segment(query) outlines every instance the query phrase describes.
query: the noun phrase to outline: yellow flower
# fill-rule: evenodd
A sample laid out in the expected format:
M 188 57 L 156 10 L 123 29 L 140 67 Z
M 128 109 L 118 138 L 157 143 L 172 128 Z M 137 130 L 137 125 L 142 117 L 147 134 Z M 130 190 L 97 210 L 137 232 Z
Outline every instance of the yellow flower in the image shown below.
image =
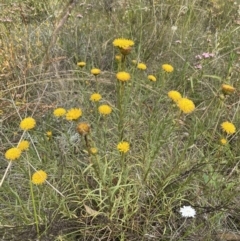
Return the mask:
M 29 130 L 34 128 L 36 124 L 35 118 L 34 120 L 32 117 L 28 117 L 24 119 L 20 122 L 20 128 L 23 130 Z
M 139 63 L 137 66 L 138 69 L 145 70 L 147 69 L 147 66 L 143 63 Z
M 50 140 L 52 137 L 52 131 L 47 131 L 46 134 L 48 140 Z
M 63 116 L 66 114 L 66 110 L 63 108 L 59 108 L 55 109 L 53 113 L 54 115 L 54 116 L 58 117 Z
M 112 112 L 112 108 L 108 105 L 100 105 L 98 108 L 99 113 L 103 115 L 107 115 L 111 113 Z
M 96 68 L 92 68 L 94 69 L 91 69 L 91 73 L 94 75 L 99 75 L 101 72 L 101 70 Z
M 177 103 L 177 104 L 181 111 L 183 111 L 183 113 L 187 114 L 193 112 L 195 108 L 195 107 L 194 103 L 190 100 L 186 98 L 182 98 L 178 100 Z
M 31 179 L 33 184 L 39 185 L 37 184 L 42 184 L 46 181 L 47 177 L 47 173 L 45 171 L 41 170 L 37 171 L 33 174 Z
M 51 138 L 52 136 L 52 131 L 47 131 L 46 133 L 47 137 Z
M 172 66 L 168 64 L 163 64 L 162 67 L 163 70 L 169 73 L 173 72 L 174 69 L 173 66 Z
M 231 94 L 231 93 L 235 92 L 236 89 L 232 86 L 225 84 L 223 84 L 222 87 L 222 92 L 227 95 Z
M 183 97 L 181 95 L 178 91 L 171 90 L 173 91 L 169 91 L 168 93 L 168 97 L 170 98 L 175 102 L 176 102 Z
M 22 151 L 24 151 L 28 149 L 30 145 L 30 143 L 26 140 L 21 141 L 18 145 L 18 148 Z
M 223 130 L 224 131 L 228 134 L 234 134 L 236 131 L 236 127 L 230 122 L 226 121 L 222 123 L 221 126 Z
M 13 148 L 8 149 L 5 153 L 5 158 L 8 160 L 13 161 L 19 158 L 21 154 L 21 150 L 18 148 L 15 147 Z
M 96 102 L 100 101 L 102 98 L 102 96 L 98 93 L 93 93 L 90 98 L 91 101 Z
M 151 81 L 156 82 L 156 77 L 153 75 L 148 75 L 148 79 Z
M 78 123 L 77 130 L 80 135 L 87 135 L 90 131 L 90 125 L 88 123 L 84 122 L 83 122 L 79 124 Z
M 124 72 L 118 72 L 116 75 L 117 79 L 122 82 L 126 82 L 130 80 L 131 77 L 129 73 L 122 71 Z
M 98 149 L 93 147 L 91 148 L 90 149 L 91 154 L 95 155 L 96 153 L 97 155 Z
M 126 39 L 122 38 L 117 38 L 119 39 L 115 39 L 113 42 L 113 44 L 116 48 L 117 47 L 124 49 L 127 49 L 133 46 L 134 44 L 135 43 L 131 40 Z
M 133 59 L 135 60 L 132 60 L 132 62 L 133 64 L 137 64 L 137 60 Z
M 129 151 L 130 147 L 129 143 L 125 141 L 120 142 L 117 146 L 117 149 L 121 152 L 125 153 Z
M 117 61 L 121 61 L 122 57 L 121 55 L 116 55 L 115 58 Z
M 82 110 L 79 108 L 73 108 L 69 110 L 68 110 L 66 114 L 66 119 L 69 120 L 75 120 L 79 119 L 82 115 Z
M 221 140 L 220 138 L 220 142 L 222 145 L 226 145 L 227 143 L 227 139 L 223 138 Z
M 87 64 L 84 62 L 79 62 L 76 64 L 80 67 L 83 67 Z

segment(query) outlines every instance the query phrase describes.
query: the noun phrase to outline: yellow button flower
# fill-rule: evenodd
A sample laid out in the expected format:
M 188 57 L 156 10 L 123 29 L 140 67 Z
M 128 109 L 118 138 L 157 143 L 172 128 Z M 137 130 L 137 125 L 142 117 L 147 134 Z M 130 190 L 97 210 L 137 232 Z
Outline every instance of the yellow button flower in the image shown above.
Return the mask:
M 121 141 L 123 142 L 118 143 L 117 148 L 120 152 L 125 153 L 129 151 L 130 147 L 129 143 L 125 141 Z
M 82 62 L 78 62 L 77 64 L 79 67 L 83 67 L 87 64 L 85 62 L 81 61 Z
M 94 75 L 99 75 L 101 72 L 101 70 L 96 68 L 92 68 L 94 69 L 91 69 L 91 73 Z
M 30 143 L 26 140 L 21 141 L 18 145 L 18 148 L 22 151 L 24 151 L 28 149 L 30 145 Z
M 173 91 L 169 91 L 168 93 L 168 97 L 170 98 L 175 102 L 176 102 L 183 97 L 181 95 L 178 91 L 171 90 Z
M 5 158 L 8 160 L 13 161 L 18 159 L 21 155 L 21 150 L 18 148 L 15 147 L 13 148 L 8 149 L 5 153 Z
M 90 96 L 90 100 L 94 102 L 97 102 L 101 100 L 102 98 L 102 96 L 98 93 L 94 93 Z
M 146 70 L 147 68 L 147 66 L 143 63 L 138 63 L 137 68 L 141 70 Z
M 177 105 L 183 113 L 188 114 L 194 111 L 195 107 L 194 103 L 190 100 L 186 98 L 182 98 L 177 101 Z
M 156 77 L 153 75 L 148 75 L 148 79 L 151 81 L 156 82 Z
M 112 108 L 108 105 L 100 105 L 98 108 L 99 113 L 103 115 L 107 115 L 111 113 L 112 112 Z
M 221 126 L 223 130 L 224 131 L 228 134 L 234 134 L 236 131 L 236 127 L 230 122 L 226 121 L 222 123 Z
M 162 67 L 163 70 L 169 73 L 173 72 L 174 69 L 173 66 L 172 66 L 168 64 L 163 64 Z
M 33 174 L 31 179 L 33 184 L 40 185 L 38 184 L 42 184 L 46 181 L 47 177 L 47 173 L 45 171 L 41 170 L 40 170 L 38 171 L 37 171 Z
M 20 122 L 20 128 L 23 130 L 29 130 L 34 128 L 36 124 L 35 118 L 34 120 L 32 117 L 28 117 L 24 119 Z
M 72 121 L 72 120 L 76 120 L 80 118 L 82 115 L 82 110 L 79 108 L 71 108 L 73 109 L 68 110 L 66 114 L 66 119 Z
M 122 82 L 126 82 L 130 80 L 131 77 L 129 73 L 122 71 L 123 72 L 118 72 L 116 75 L 117 79 Z
M 53 111 L 54 116 L 59 117 L 64 116 L 66 114 L 66 110 L 63 108 L 58 108 L 54 110 L 54 113 Z

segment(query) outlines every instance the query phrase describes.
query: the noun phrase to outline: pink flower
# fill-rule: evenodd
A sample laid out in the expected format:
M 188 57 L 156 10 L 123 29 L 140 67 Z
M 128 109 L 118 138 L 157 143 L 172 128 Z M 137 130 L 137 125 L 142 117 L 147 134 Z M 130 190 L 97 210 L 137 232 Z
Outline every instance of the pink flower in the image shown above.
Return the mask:
M 200 64 L 198 64 L 194 66 L 196 69 L 202 69 L 202 65 Z

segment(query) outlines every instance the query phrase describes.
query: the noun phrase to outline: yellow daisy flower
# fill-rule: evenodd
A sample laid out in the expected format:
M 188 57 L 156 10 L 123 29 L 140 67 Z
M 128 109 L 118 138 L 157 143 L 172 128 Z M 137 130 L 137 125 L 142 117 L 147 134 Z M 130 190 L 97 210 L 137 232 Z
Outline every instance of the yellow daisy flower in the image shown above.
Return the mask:
M 42 184 L 46 181 L 47 177 L 47 173 L 45 171 L 41 170 L 40 170 L 38 171 L 37 171 L 33 174 L 31 179 L 33 184 L 40 185 L 38 184 Z
M 90 100 L 94 102 L 97 102 L 101 100 L 102 98 L 102 96 L 98 93 L 94 93 L 90 96 Z
M 66 119 L 72 121 L 72 120 L 76 120 L 80 118 L 82 115 L 82 110 L 79 108 L 71 108 L 73 109 L 68 110 L 66 114 Z
M 13 161 L 17 159 L 21 156 L 21 150 L 18 148 L 15 147 L 13 148 L 8 149 L 5 153 L 5 158 L 8 160 Z
M 64 116 L 66 114 L 66 110 L 63 108 L 58 108 L 54 110 L 54 113 L 53 111 L 54 116 L 59 117 Z
M 98 108 L 99 113 L 103 115 L 107 115 L 111 113 L 112 112 L 112 108 L 108 105 L 100 105 Z
M 181 95 L 178 91 L 171 90 L 173 91 L 169 91 L 168 93 L 168 97 L 170 98 L 175 102 L 176 102 L 183 97 Z
M 125 153 L 129 151 L 130 147 L 129 143 L 125 141 L 121 141 L 123 142 L 118 143 L 117 148 L 120 152 Z
M 228 134 L 234 134 L 236 131 L 236 127 L 230 122 L 226 121 L 222 123 L 221 126 L 223 130 L 224 131 Z
M 96 68 L 92 68 L 94 69 L 91 69 L 91 74 L 95 75 L 99 75 L 101 72 L 101 70 Z
M 163 64 L 162 67 L 163 70 L 169 73 L 173 72 L 174 69 L 173 66 L 172 66 L 168 64 Z
M 148 75 L 148 79 L 151 81 L 156 82 L 156 77 L 153 75 Z
M 34 120 L 32 117 L 28 117 L 24 119 L 20 122 L 20 128 L 23 130 L 29 130 L 34 128 L 36 124 L 35 118 Z
M 138 63 L 137 68 L 141 70 L 146 70 L 147 68 L 147 66 L 143 63 Z
M 113 42 L 113 44 L 116 48 L 117 47 L 121 48 L 126 49 L 133 46 L 134 44 L 135 43 L 131 40 L 126 39 L 122 38 L 117 38 L 119 39 L 115 39 Z
M 22 151 L 24 151 L 28 149 L 30 145 L 29 141 L 25 140 L 24 140 L 19 143 L 17 148 L 18 148 Z
M 81 61 L 82 62 L 78 62 L 77 64 L 79 67 L 83 67 L 87 64 L 85 62 Z
M 97 155 L 98 149 L 94 147 L 90 148 L 90 150 L 91 154 L 95 155 L 96 153 Z
M 186 98 L 182 98 L 177 101 L 177 105 L 183 113 L 188 114 L 194 111 L 195 107 L 194 103 L 190 100 Z
M 117 79 L 122 82 L 126 82 L 130 80 L 131 77 L 129 73 L 122 71 L 123 72 L 118 72 L 116 75 Z
M 220 138 L 220 142 L 222 145 L 226 145 L 227 143 L 227 139 L 223 138 L 221 140 Z

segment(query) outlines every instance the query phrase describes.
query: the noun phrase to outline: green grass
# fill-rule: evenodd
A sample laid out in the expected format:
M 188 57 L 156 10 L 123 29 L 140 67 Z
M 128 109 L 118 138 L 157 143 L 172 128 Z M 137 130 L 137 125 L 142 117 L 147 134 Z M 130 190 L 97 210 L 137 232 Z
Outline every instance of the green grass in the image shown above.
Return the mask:
M 0 190 L 0 240 L 54 240 L 58 241 L 93 240 L 232 240 L 240 237 L 239 196 L 239 169 L 240 153 L 238 148 L 240 119 L 239 112 L 239 6 L 232 1 L 210 0 L 181 1 L 165 0 L 102 1 L 88 0 L 84 3 L 78 2 L 72 9 L 65 22 L 63 20 L 69 5 L 63 1 L 8 1 L 0 6 L 2 16 L 0 20 L 0 105 L 1 123 L 0 142 L 1 160 L 0 179 L 2 183 Z M 192 113 L 184 114 L 168 96 L 169 90 L 176 90 L 193 101 L 196 107 Z M 114 59 L 120 51 L 112 45 L 114 39 L 123 37 L 133 40 L 135 45 L 123 64 Z M 5 157 L 6 150 L 16 146 L 23 138 L 31 143 L 28 151 L 24 151 L 19 159 L 10 163 Z M 78 121 L 68 121 L 63 117 L 57 118 L 52 113 L 58 106 L 66 109 L 81 108 L 83 114 Z M 38 122 L 34 129 L 24 133 L 19 127 L 20 120 L 31 115 Z M 32 174 L 40 169 L 48 173 L 47 181 L 41 185 L 34 185 L 31 181 Z M 196 211 L 196 218 L 183 218 L 179 211 L 182 206 L 192 206 Z M 80 122 L 87 122 L 92 128 L 87 136 L 80 136 L 75 129 Z M 230 136 L 223 132 L 220 124 L 225 121 L 233 122 L 237 132 Z M 131 74 L 131 80 L 123 85 L 116 79 L 116 73 L 123 70 Z M 112 107 L 112 114 L 103 117 L 97 112 L 100 104 L 106 104 Z M 131 149 L 125 154 L 118 151 L 117 146 L 120 141 L 128 141 Z M 225 96 L 221 88 L 222 84 L 234 86 L 236 92 Z M 103 96 L 99 103 L 94 103 L 89 100 L 93 92 L 98 92 Z M 138 70 L 132 59 L 147 64 L 147 70 Z M 161 65 L 168 63 L 174 67 L 173 73 L 163 72 Z M 198 60 L 195 56 L 213 52 L 213 57 Z M 93 68 L 101 68 L 101 74 L 95 77 L 89 72 Z M 99 151 L 96 155 L 90 154 L 90 147 L 96 147 Z M 158 81 L 152 82 L 146 77 L 152 73 Z M 86 61 L 86 66 L 81 68 L 76 65 L 80 61 Z M 222 138 L 228 139 L 226 146 L 219 143 Z M 52 131 L 53 137 L 48 140 L 46 131 Z

